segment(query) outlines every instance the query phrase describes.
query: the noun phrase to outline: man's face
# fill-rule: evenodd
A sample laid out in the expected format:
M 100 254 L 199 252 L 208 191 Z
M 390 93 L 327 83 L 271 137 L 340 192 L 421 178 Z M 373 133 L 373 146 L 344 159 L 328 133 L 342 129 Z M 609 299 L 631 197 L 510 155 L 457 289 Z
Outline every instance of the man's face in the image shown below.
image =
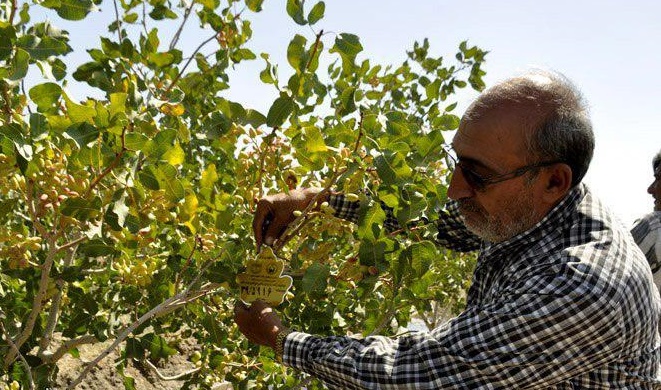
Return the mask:
M 659 165 L 654 172 L 654 180 L 648 188 L 648 193 L 652 195 L 654 199 L 654 211 L 661 211 L 661 165 Z
M 477 189 L 468 182 L 463 169 L 455 168 L 447 195 L 458 202 L 460 213 L 467 228 L 485 240 L 492 242 L 504 241 L 530 228 L 542 219 L 550 209 L 539 201 L 542 186 L 538 181 L 534 171 Z M 525 134 L 531 123 L 523 118 L 530 119 L 521 108 L 504 107 L 487 112 L 478 119 L 462 124 L 453 140 L 453 147 L 462 166 L 483 177 L 505 174 L 539 161 L 529 156 L 524 144 Z

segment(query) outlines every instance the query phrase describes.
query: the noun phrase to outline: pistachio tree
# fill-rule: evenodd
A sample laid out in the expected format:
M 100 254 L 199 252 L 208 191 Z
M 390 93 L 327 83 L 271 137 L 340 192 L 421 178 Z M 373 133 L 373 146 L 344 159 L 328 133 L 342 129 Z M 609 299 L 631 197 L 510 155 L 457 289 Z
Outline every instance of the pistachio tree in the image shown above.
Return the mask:
M 278 309 L 291 326 L 317 334 L 398 334 L 416 317 L 433 327 L 439 310 L 459 311 L 474 259 L 435 247 L 433 222 L 446 201 L 447 171 L 442 147 L 448 134 L 458 126 L 455 95 L 460 88 L 483 89 L 485 51 L 464 41 L 450 57 L 432 56 L 429 40 L 414 42 L 400 64 L 383 64 L 365 57 L 359 36 L 349 33 L 326 33 L 335 26 L 324 26 L 325 3 L 288 0 L 282 9 L 300 29 L 280 51 L 286 51 L 287 64 L 273 63 L 271 54 L 251 50 L 251 17 L 262 10 L 263 0 L 113 0 L 103 4 L 112 22 L 99 28 L 97 47 L 87 50 L 88 61 L 74 68 L 68 67 L 72 33 L 43 17 L 44 9 L 72 22 L 87 19 L 102 0 L 0 1 L 0 377 L 7 388 L 47 388 L 57 383 L 58 362 L 66 353 L 75 357 L 90 343 L 108 345 L 68 386 L 74 388 L 88 379 L 87 374 L 114 349 L 122 351 L 116 370 L 128 390 L 135 382 L 123 369 L 134 363 L 156 370 L 159 362 L 177 353 L 177 339 L 194 339 L 199 350 L 189 358 L 197 367 L 178 376 L 187 387 L 204 388 L 227 381 L 235 388 L 322 388 L 315 380 L 277 364 L 272 351 L 248 343 L 232 322 L 232 308 L 238 296 L 236 277 L 256 254 L 251 225 L 257 199 L 265 195 L 311 185 L 338 191 L 363 204 L 357 224 L 337 218 L 326 203 L 302 211 L 273 248 L 295 283 Z M 232 71 L 249 61 L 259 61 L 264 68 L 256 75 L 274 94 L 268 110 L 254 109 L 254 102 L 228 100 Z M 83 85 L 99 97 L 73 96 L 71 85 Z M 181 41 L 182 31 L 195 30 L 200 42 Z M 397 219 L 397 230 L 384 228 L 387 214 Z

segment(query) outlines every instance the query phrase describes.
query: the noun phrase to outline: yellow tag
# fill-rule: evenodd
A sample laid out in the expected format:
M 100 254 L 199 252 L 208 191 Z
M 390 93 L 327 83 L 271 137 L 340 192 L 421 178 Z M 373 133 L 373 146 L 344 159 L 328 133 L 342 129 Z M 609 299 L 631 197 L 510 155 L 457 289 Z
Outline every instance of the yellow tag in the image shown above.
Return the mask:
M 273 252 L 272 248 L 265 246 L 260 252 L 254 260 L 249 260 L 246 265 L 246 272 L 237 275 L 237 281 L 240 287 L 240 299 L 246 303 L 250 303 L 256 300 L 262 300 L 271 305 L 278 305 L 284 301 L 284 297 L 292 285 L 292 278 L 287 275 L 281 275 L 284 268 L 284 262 L 278 259 Z

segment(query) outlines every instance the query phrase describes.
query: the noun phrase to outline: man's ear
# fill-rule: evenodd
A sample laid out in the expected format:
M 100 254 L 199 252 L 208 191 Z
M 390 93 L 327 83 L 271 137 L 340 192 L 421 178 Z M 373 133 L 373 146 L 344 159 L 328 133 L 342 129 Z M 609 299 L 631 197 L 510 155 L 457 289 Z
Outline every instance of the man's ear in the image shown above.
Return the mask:
M 572 179 L 573 177 L 571 169 L 567 164 L 561 163 L 557 163 L 547 168 L 545 173 L 546 183 L 546 187 L 544 193 L 544 200 L 553 204 L 562 199 L 571 187 Z

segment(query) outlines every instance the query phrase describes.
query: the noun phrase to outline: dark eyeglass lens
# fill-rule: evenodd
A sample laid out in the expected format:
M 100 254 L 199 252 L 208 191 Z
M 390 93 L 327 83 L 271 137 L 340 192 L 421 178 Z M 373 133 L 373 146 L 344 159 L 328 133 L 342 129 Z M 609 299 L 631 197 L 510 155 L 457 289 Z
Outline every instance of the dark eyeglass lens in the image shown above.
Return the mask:
M 471 170 L 463 167 L 459 165 L 461 169 L 463 175 L 467 183 L 473 188 L 478 190 L 484 188 L 485 184 L 485 180 L 480 176 Z

